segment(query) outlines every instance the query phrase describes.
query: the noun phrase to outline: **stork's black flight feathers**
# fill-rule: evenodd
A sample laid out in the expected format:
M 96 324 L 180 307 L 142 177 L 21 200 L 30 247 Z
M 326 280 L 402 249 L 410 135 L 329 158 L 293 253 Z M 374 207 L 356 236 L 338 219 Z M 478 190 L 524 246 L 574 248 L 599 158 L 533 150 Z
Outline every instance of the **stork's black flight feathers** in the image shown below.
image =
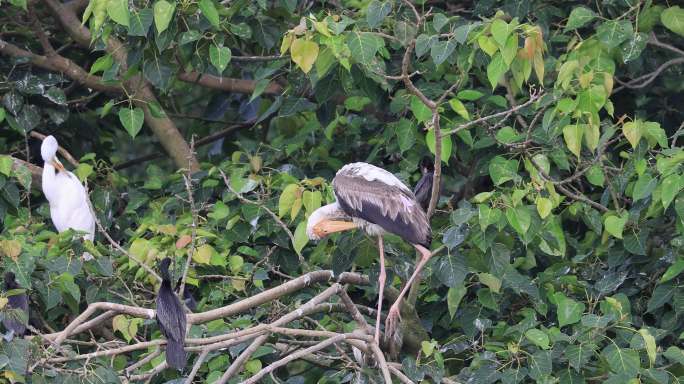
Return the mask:
M 26 323 L 15 313 L 7 313 L 3 320 L 3 324 L 8 331 L 14 331 L 14 334 L 18 336 L 23 336 L 26 331 Z M 24 312 L 25 319 L 28 319 L 28 298 L 26 293 L 21 293 L 13 295 L 7 297 L 8 301 L 7 305 L 10 310 L 20 310 Z M 21 288 L 16 281 L 14 273 L 10 272 L 6 272 L 4 278 L 4 286 L 5 292 L 12 290 L 21 289 Z
M 423 157 L 420 163 L 420 168 L 422 176 L 414 188 L 414 192 L 416 199 L 424 210 L 427 211 L 430 202 L 433 184 L 434 172 L 434 165 L 429 157 Z
M 164 258 L 160 264 L 160 269 L 162 281 L 156 300 L 157 312 L 157 321 L 163 334 L 167 338 L 166 355 L 166 361 L 169 366 L 179 370 L 181 370 L 185 367 L 187 358 L 184 348 L 184 344 L 186 329 L 186 315 L 182 304 L 177 296 L 172 289 L 169 271 L 169 266 L 172 261 L 168 258 Z

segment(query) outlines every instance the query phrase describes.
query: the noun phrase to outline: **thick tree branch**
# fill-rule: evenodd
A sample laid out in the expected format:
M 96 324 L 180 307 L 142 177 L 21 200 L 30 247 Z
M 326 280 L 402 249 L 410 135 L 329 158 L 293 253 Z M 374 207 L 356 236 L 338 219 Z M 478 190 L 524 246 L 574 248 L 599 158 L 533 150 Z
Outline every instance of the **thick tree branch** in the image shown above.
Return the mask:
M 232 78 L 220 77 L 212 75 L 199 73 L 200 72 L 185 72 L 177 74 L 177 78 L 185 82 L 196 84 L 209 88 L 235 93 L 239 93 L 250 94 L 254 92 L 257 82 L 253 80 Z M 283 89 L 280 85 L 272 81 L 264 90 L 264 94 L 278 94 L 282 93 Z
M 64 73 L 69 78 L 87 87 L 100 91 L 115 93 L 123 92 L 121 88 L 117 86 L 103 84 L 100 77 L 92 75 L 76 64 L 72 61 L 59 55 L 47 56 L 39 55 L 20 48 L 12 44 L 0 39 L 0 54 L 12 57 L 23 58 L 29 59 L 32 64 L 49 71 Z
M 126 87 L 134 92 L 133 97 L 135 105 L 143 109 L 146 122 L 166 151 L 173 160 L 177 167 L 184 168 L 189 165 L 191 172 L 199 171 L 199 165 L 188 144 L 170 118 L 166 116 L 158 118 L 154 117 L 147 106 L 151 103 L 159 103 L 149 83 L 138 74 L 126 82 Z M 83 26 L 73 9 L 55 0 L 43 0 L 66 31 L 79 45 L 89 48 L 92 35 L 89 30 Z M 107 41 L 107 50 L 120 65 L 123 71 L 127 70 L 127 51 L 123 43 L 111 35 Z

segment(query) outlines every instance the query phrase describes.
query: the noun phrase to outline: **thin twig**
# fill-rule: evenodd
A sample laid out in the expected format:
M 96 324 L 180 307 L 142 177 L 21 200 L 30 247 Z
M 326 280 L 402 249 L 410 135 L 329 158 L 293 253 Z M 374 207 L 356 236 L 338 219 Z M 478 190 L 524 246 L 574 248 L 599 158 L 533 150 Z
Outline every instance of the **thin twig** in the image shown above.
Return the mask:
M 58 151 L 64 158 L 67 161 L 75 167 L 79 167 L 79 162 L 65 149 L 61 146 L 59 146 Z M 48 136 L 33 130 L 29 133 L 31 137 L 36 138 L 40 140 L 43 140 Z
M 209 354 L 209 350 L 205 350 L 200 353 L 200 354 L 196 360 L 190 373 L 187 377 L 184 383 L 185 384 L 192 384 L 192 382 L 204 361 L 208 355 Z
M 195 143 L 194 136 L 191 136 L 189 164 L 187 171 L 183 176 L 183 178 L 188 196 L 188 200 L 190 205 L 192 219 L 191 228 L 191 242 L 183 272 L 178 292 L 179 297 L 184 297 L 184 293 L 187 276 L 196 247 L 196 243 L 198 220 L 198 212 L 195 205 L 192 186 L 192 176 L 190 160 L 195 157 Z

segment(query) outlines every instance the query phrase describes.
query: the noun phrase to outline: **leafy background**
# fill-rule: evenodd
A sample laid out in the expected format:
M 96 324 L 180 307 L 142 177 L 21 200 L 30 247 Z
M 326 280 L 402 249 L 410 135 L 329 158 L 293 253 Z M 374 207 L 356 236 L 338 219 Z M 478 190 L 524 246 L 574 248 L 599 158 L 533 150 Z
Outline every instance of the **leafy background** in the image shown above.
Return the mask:
M 416 313 L 404 314 L 403 347 L 394 357 L 410 381 L 488 383 L 679 382 L 684 366 L 684 289 L 681 285 L 684 205 L 681 146 L 684 10 L 673 3 L 642 1 L 563 2 L 541 1 L 422 2 L 345 0 L 318 2 L 295 0 L 176 1 L 76 0 L 69 2 L 13 0 L 0 3 L 0 147 L 1 262 L 30 293 L 32 324 L 42 332 L 59 331 L 91 302 L 108 301 L 152 308 L 156 282 L 133 258 L 154 267 L 160 258 L 192 259 L 188 281 L 202 311 L 235 302 L 314 269 L 355 270 L 377 277 L 375 242 L 356 233 L 308 244 L 304 231 L 307 214 L 333 200 L 329 183 L 337 168 L 350 161 L 364 161 L 385 167 L 413 186 L 419 178 L 418 161 L 437 152 L 441 161 L 441 192 L 432 221 L 435 247 L 446 246 L 427 266 L 422 283 L 408 298 Z M 39 133 L 52 134 L 79 160 L 74 172 L 87 184 L 100 223 L 128 255 L 98 236 L 94 245 L 72 240 L 72 234 L 55 234 L 39 184 Z M 2 340 L 3 381 L 22 381 L 29 366 L 35 382 L 118 382 L 117 373 L 153 349 L 77 362 L 49 363 L 39 360 L 55 353 L 37 340 Z M 290 382 L 382 381 L 377 371 L 332 359 L 323 365 L 300 361 L 278 371 L 275 379 Z M 154 322 L 120 315 L 82 338 L 83 345 L 69 345 L 70 353 L 84 353 L 106 342 L 132 343 L 161 337 Z M 193 326 L 190 335 L 215 334 L 270 321 L 321 290 L 315 286 L 236 317 Z M 415 255 L 404 242 L 387 237 L 391 285 L 397 288 L 410 275 Z M 209 356 L 194 380 L 213 383 L 245 345 Z M 319 328 L 349 331 L 355 324 L 343 313 L 315 314 Z M 250 359 L 242 375 L 246 378 L 279 357 L 272 343 Z M 373 307 L 378 287 L 350 286 L 350 293 L 357 303 Z M 151 379 L 164 383 L 180 376 L 168 370 Z M 99 257 L 86 264 L 78 258 L 85 248 Z M 160 355 L 141 368 L 147 372 L 164 359 Z M 302 320 L 296 327 L 313 327 Z M 197 225 L 192 245 L 193 219 Z

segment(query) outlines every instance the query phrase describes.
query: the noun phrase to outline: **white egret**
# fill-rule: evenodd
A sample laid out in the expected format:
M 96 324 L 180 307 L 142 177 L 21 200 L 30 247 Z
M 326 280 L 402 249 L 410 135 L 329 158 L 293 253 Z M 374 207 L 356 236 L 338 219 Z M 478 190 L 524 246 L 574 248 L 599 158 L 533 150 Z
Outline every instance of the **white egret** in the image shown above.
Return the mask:
M 44 166 L 42 176 L 42 188 L 46 198 L 49 202 L 51 219 L 58 232 L 62 232 L 71 229 L 86 232 L 85 239 L 93 241 L 95 232 L 95 219 L 90 207 L 87 194 L 84 186 L 72 172 L 67 171 L 57 157 L 58 144 L 56 139 L 50 135 L 45 138 L 41 146 L 41 155 L 44 161 Z M 86 251 L 83 255 L 84 260 L 89 260 L 93 257 Z

